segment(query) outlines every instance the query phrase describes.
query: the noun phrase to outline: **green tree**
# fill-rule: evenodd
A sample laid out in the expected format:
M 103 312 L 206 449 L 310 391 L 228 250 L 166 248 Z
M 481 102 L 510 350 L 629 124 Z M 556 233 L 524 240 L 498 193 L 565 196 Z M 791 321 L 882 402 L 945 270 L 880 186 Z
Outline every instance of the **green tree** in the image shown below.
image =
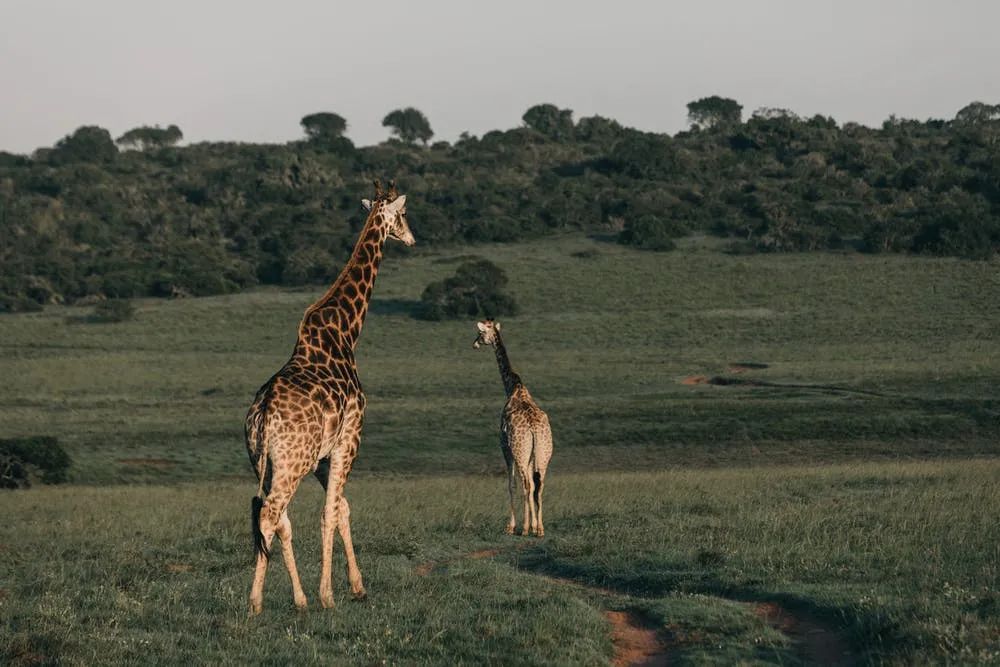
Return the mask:
M 313 142 L 322 143 L 327 143 L 342 136 L 347 128 L 347 121 L 338 114 L 330 112 L 317 112 L 303 117 L 300 122 L 308 139 Z
M 716 96 L 710 96 L 691 102 L 687 104 L 689 122 L 693 125 L 708 128 L 719 126 L 727 126 L 739 124 L 742 118 L 742 106 L 733 99 Z
M 554 105 L 545 103 L 533 106 L 526 111 L 522 118 L 527 126 L 554 140 L 564 140 L 573 137 L 574 126 L 572 118 L 572 109 L 560 109 Z
M 103 163 L 113 161 L 118 154 L 118 150 L 107 129 L 96 126 L 82 126 L 73 133 L 58 141 L 49 155 L 50 160 L 57 163 L 82 162 Z
M 980 102 L 972 102 L 957 112 L 955 119 L 956 122 L 962 124 L 977 124 L 993 122 L 1000 120 L 1000 104 L 996 105 L 990 105 Z
M 423 319 L 435 320 L 482 316 L 491 317 L 516 313 L 516 305 L 513 298 L 501 291 L 508 281 L 504 270 L 484 258 L 464 263 L 458 267 L 454 276 L 428 285 L 423 292 L 421 299 L 421 307 L 416 314 Z
M 116 143 L 124 148 L 130 148 L 142 150 L 147 150 L 175 145 L 183 138 L 183 133 L 177 125 L 171 124 L 167 128 L 144 126 L 133 128 L 116 139 Z
M 413 143 L 419 139 L 425 146 L 434 134 L 428 120 L 422 112 L 412 107 L 408 107 L 401 110 L 397 109 L 386 115 L 382 122 L 383 127 L 390 127 L 393 134 L 406 143 Z
M 617 121 L 596 115 L 582 118 L 576 123 L 575 134 L 578 139 L 589 142 L 608 143 L 612 142 L 618 138 L 623 134 L 624 129 Z

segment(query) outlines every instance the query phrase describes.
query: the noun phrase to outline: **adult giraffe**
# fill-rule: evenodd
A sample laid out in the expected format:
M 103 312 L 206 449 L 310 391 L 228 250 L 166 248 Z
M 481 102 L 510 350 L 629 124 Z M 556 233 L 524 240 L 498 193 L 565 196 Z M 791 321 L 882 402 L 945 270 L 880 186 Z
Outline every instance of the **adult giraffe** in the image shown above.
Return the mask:
M 393 181 L 385 194 L 377 181 L 375 199 L 361 202 L 370 211 L 349 261 L 328 291 L 305 311 L 291 359 L 259 389 L 245 420 L 246 447 L 260 483 L 250 509 L 256 559 L 255 573 L 250 596 L 251 614 L 262 611 L 263 588 L 273 535 L 280 537 L 284 561 L 291 579 L 295 605 L 302 610 L 308 604 L 295 565 L 287 507 L 303 477 L 313 471 L 327 492 L 322 519 L 322 569 L 319 594 L 322 605 L 328 609 L 334 605 L 331 571 L 335 529 L 339 529 L 344 544 L 349 580 L 354 598 L 365 598 L 365 591 L 355 557 L 350 532 L 350 509 L 342 491 L 358 449 L 366 405 L 353 354 L 362 328 L 387 237 L 394 238 L 411 247 L 415 242 L 406 220 L 405 195 L 398 195 Z

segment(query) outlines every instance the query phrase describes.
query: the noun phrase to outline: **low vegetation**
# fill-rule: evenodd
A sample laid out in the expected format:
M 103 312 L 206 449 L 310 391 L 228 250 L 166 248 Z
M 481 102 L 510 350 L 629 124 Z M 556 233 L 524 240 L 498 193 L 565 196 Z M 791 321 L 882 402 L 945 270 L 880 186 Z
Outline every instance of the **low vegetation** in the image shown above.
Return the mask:
M 59 484 L 67 481 L 71 460 L 56 438 L 48 436 L 36 436 L 32 437 L 0 439 L 0 489 L 28 488 L 34 480 L 47 484 Z

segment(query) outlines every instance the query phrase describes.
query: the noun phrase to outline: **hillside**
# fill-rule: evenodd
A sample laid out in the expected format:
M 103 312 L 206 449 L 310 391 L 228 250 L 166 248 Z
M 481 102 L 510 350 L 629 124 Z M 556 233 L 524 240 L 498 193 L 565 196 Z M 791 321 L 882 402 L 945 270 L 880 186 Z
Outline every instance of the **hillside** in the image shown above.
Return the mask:
M 363 219 L 359 199 L 370 195 L 372 177 L 395 178 L 411 199 L 411 214 L 421 247 L 515 241 L 567 230 L 598 231 L 638 247 L 665 251 L 693 232 L 729 240 L 721 250 L 732 253 L 801 251 L 846 248 L 872 253 L 896 252 L 986 258 L 1000 250 L 1000 110 L 973 102 L 950 120 L 915 121 L 891 118 L 877 130 L 820 116 L 804 119 L 785 109 L 760 109 L 744 122 L 738 103 L 710 97 L 688 105 L 693 129 L 672 136 L 640 132 L 598 116 L 572 120 L 572 111 L 542 104 L 526 111 L 524 127 L 422 145 L 431 129 L 370 147 L 356 147 L 343 135 L 343 126 L 315 126 L 317 114 L 303 118 L 307 139 L 282 145 L 205 143 L 178 147 L 180 128 L 140 128 L 119 138 L 123 151 L 101 127 L 84 127 L 31 156 L 0 154 L 0 311 L 27 310 L 42 304 L 120 297 L 222 294 L 261 284 L 298 285 L 322 283 L 336 274 Z

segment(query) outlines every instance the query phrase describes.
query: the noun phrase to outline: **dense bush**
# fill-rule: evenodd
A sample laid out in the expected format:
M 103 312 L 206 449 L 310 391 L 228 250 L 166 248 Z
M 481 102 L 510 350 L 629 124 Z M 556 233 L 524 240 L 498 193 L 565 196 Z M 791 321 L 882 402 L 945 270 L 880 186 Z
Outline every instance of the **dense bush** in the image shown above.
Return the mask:
M 504 271 L 487 260 L 479 259 L 463 263 L 458 268 L 454 276 L 428 285 L 422 294 L 420 307 L 417 312 L 418 317 L 429 320 L 455 319 L 479 317 L 495 317 L 503 315 L 512 315 L 516 313 L 516 305 L 512 297 L 502 292 L 508 281 Z
M 28 488 L 33 478 L 37 478 L 45 484 L 55 484 L 67 482 L 71 459 L 54 437 L 39 436 L 30 438 L 0 439 L 0 488 Z
M 626 223 L 618 238 L 620 243 L 629 244 L 650 250 L 663 251 L 673 250 L 676 246 L 674 239 L 687 235 L 687 229 L 676 220 L 662 218 L 652 215 L 643 215 Z
M 358 149 L 343 135 L 347 120 L 329 111 L 303 117 L 306 140 L 280 145 L 213 143 L 169 146 L 181 132 L 143 127 L 134 139 L 149 150 L 120 152 L 105 129 L 88 125 L 30 157 L 0 154 L 0 311 L 23 310 L 90 297 L 124 298 L 229 292 L 262 282 L 288 285 L 331 280 L 348 254 L 364 219 L 359 200 L 369 195 L 372 176 L 393 176 L 409 196 L 411 223 L 421 245 L 513 241 L 564 229 L 617 230 L 621 242 L 645 248 L 668 249 L 677 235 L 694 231 L 729 237 L 743 249 L 777 252 L 853 247 L 870 252 L 912 252 L 986 259 L 1000 251 L 1000 114 L 996 106 L 972 103 L 950 121 L 890 119 L 877 129 L 817 116 L 806 120 L 785 109 L 759 109 L 745 122 L 738 102 L 717 95 L 694 102 L 689 110 L 697 128 L 673 136 L 637 131 L 596 115 L 573 122 L 572 111 L 545 104 L 528 109 L 522 127 L 422 146 L 432 135 L 428 120 L 414 108 L 392 113 L 389 124 L 401 139 Z

